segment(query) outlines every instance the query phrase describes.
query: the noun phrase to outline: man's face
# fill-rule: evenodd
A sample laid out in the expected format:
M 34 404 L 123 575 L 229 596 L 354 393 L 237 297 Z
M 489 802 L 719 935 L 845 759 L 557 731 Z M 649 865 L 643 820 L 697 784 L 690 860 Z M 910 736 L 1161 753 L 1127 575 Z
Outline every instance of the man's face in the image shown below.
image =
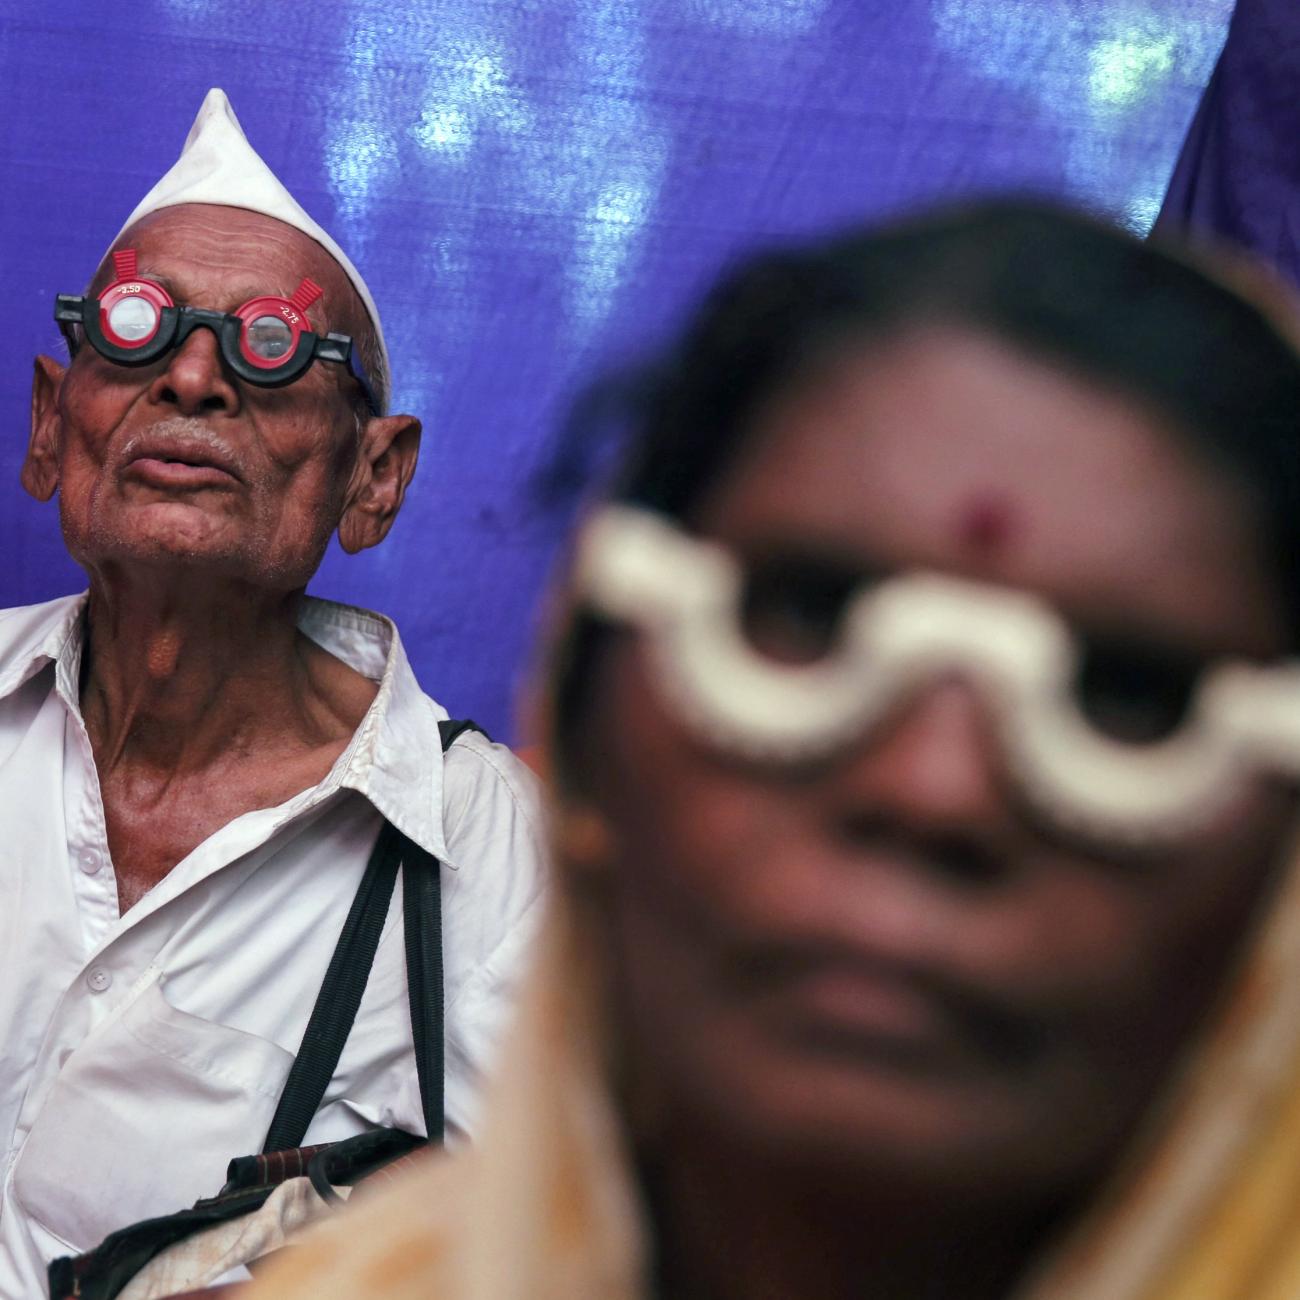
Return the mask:
M 197 328 L 181 347 L 140 368 L 115 365 L 86 344 L 78 351 L 37 420 L 56 466 L 64 536 L 72 556 L 91 572 L 122 565 L 184 566 L 288 592 L 306 585 L 348 503 L 362 439 L 353 403 L 355 382 L 344 367 L 316 361 L 299 380 L 276 390 L 243 383 L 224 366 L 215 333 Z M 364 309 L 340 266 L 315 242 L 282 222 L 240 209 L 186 204 L 163 210 L 139 221 L 117 243 L 137 250 L 140 277 L 161 282 L 177 304 L 231 311 L 256 295 L 291 295 L 305 275 L 324 288 L 322 298 L 306 313 L 315 332 L 340 331 L 359 337 L 366 324 Z M 91 290 L 100 293 L 112 276 L 102 269 Z

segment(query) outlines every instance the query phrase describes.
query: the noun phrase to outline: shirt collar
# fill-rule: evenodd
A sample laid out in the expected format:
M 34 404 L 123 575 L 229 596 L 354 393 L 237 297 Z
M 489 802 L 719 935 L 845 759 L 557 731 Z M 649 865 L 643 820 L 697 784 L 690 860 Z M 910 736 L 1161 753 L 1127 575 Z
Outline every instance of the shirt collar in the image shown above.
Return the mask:
M 298 623 L 304 635 L 379 685 L 378 693 L 342 754 L 322 783 L 298 798 L 313 805 L 340 789 L 353 789 L 367 798 L 393 825 L 444 864 L 457 866 L 449 861 L 443 826 L 443 754 L 437 722 L 448 714 L 420 689 L 392 620 L 363 609 L 307 596 L 302 603 Z M 84 593 L 40 604 L 0 611 L 0 700 L 9 695 L 53 662 L 58 688 L 69 708 L 78 713 L 78 681 L 87 597 Z
M 448 714 L 424 693 L 414 676 L 395 625 L 388 618 L 360 608 L 309 597 L 303 600 L 298 622 L 305 635 L 363 675 L 379 683 L 379 691 L 350 742 L 319 789 L 350 788 L 366 796 L 393 825 L 443 863 L 451 867 L 443 830 L 443 754 L 437 722 Z
M 79 665 L 81 642 L 81 620 L 87 599 L 86 592 L 79 595 L 61 597 L 42 604 L 0 610 L 0 700 L 10 695 L 52 662 L 71 666 L 74 660 Z

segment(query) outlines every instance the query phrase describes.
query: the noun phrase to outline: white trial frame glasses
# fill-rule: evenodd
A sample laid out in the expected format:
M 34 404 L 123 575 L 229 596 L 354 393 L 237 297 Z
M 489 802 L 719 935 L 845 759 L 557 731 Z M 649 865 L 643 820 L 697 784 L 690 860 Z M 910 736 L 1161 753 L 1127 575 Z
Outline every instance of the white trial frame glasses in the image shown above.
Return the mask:
M 975 686 L 990 708 L 1010 776 L 1034 809 L 1065 828 L 1108 840 L 1141 842 L 1193 835 L 1230 805 L 1252 774 L 1300 779 L 1300 660 L 1264 667 L 1225 660 L 1202 673 L 1184 722 L 1171 734 L 1149 744 L 1109 738 L 1087 720 L 1070 690 L 1079 665 L 1080 643 L 1062 617 L 1045 601 L 1029 593 L 930 572 L 904 573 L 864 587 L 848 598 L 831 653 L 812 663 L 788 664 L 767 657 L 750 645 L 742 625 L 744 566 L 723 546 L 688 535 L 662 515 L 631 506 L 606 505 L 590 516 L 579 537 L 574 575 L 577 596 L 597 613 L 645 633 L 658 687 L 681 721 L 710 745 L 764 762 L 791 763 L 825 757 L 852 744 L 928 681 L 956 672 Z

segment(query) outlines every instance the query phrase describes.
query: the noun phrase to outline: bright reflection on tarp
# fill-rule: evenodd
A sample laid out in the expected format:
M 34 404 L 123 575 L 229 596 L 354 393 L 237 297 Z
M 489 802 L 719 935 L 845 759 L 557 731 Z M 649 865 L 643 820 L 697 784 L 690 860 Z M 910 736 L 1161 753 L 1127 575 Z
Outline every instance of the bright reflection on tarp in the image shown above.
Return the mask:
M 1123 217 L 1135 230 L 1144 231 L 1154 218 L 1168 178 L 1169 163 L 1162 149 L 1154 149 L 1141 115 L 1160 112 L 1173 96 L 1181 102 L 1205 84 L 1221 46 L 1231 2 L 1171 5 L 1161 0 L 1135 0 L 1082 6 L 1070 0 L 1037 0 L 1032 4 L 987 0 L 934 0 L 935 29 L 941 43 L 991 76 L 1030 93 L 1042 109 L 1068 127 L 1067 165 L 1073 185 Z

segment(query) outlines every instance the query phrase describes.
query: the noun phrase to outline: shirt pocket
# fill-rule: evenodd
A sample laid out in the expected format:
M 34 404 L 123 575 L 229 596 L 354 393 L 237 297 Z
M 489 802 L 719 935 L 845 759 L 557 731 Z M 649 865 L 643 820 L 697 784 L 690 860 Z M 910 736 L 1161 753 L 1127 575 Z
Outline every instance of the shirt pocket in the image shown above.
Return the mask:
M 180 1210 L 220 1190 L 230 1158 L 259 1151 L 294 1058 L 277 1044 L 181 1011 L 168 1003 L 158 982 L 150 982 L 120 1014 L 98 1028 L 68 1058 L 49 1091 L 14 1168 L 13 1189 L 16 1201 L 35 1222 L 81 1251 L 94 1246 L 110 1232 L 139 1220 Z

